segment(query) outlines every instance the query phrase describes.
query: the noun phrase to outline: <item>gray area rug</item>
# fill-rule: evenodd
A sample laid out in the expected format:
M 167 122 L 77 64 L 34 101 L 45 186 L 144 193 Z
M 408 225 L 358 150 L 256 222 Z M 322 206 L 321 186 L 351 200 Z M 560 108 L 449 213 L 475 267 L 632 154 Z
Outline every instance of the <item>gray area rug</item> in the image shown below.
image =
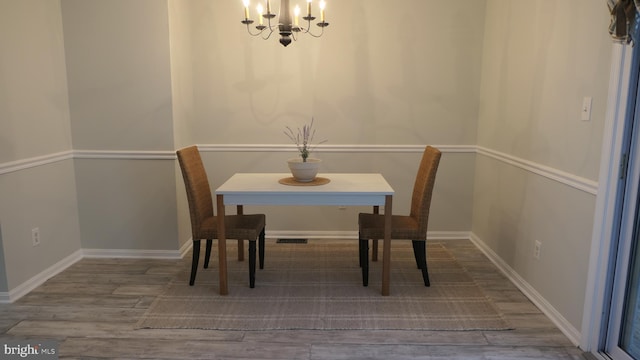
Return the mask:
M 229 295 L 220 297 L 218 290 L 217 253 L 213 253 L 210 269 L 202 269 L 203 255 L 194 287 L 188 285 L 190 259 L 185 258 L 184 269 L 167 287 L 163 294 L 156 299 L 138 323 L 138 328 L 205 329 L 226 330 L 251 330 L 298 329 L 321 330 L 355 329 L 372 330 L 505 330 L 510 328 L 493 303 L 446 248 L 439 243 L 429 243 L 427 249 L 431 287 L 424 287 L 421 274 L 416 266 L 410 241 L 395 241 L 392 246 L 391 296 L 381 297 L 381 261 L 371 263 L 369 287 L 362 287 L 357 241 L 313 240 L 306 244 L 279 244 L 272 240 L 267 240 L 265 262 L 265 269 L 256 271 L 256 288 L 250 289 L 248 285 L 248 261 L 238 262 L 236 241 L 228 241 Z

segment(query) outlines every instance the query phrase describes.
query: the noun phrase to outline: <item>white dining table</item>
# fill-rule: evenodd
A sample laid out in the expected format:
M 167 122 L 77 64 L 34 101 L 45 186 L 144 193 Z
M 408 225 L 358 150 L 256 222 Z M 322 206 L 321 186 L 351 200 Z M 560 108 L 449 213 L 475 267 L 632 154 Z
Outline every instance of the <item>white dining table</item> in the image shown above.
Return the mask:
M 392 199 L 394 191 L 381 174 L 375 173 L 339 173 L 317 174 L 320 178 L 330 180 L 324 185 L 289 185 L 280 183 L 280 179 L 288 179 L 291 175 L 287 173 L 236 173 L 215 190 L 217 207 L 218 224 L 219 290 L 221 295 L 228 295 L 227 259 L 226 252 L 226 238 L 224 226 L 225 205 L 238 205 L 238 211 L 242 212 L 242 205 L 305 205 L 316 206 L 320 205 L 341 206 L 384 206 L 385 228 L 383 243 L 382 288 L 382 295 L 389 296 L 390 274 L 390 259 Z

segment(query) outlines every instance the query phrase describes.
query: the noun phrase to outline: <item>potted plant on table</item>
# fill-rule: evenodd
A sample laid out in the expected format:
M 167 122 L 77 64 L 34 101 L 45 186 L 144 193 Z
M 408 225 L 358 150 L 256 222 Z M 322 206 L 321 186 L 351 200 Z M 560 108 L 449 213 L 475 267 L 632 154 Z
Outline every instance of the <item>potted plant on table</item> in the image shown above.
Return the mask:
M 310 182 L 314 180 L 317 174 L 321 159 L 310 157 L 311 151 L 318 145 L 328 141 L 324 140 L 315 145 L 312 144 L 315 134 L 315 129 L 313 129 L 314 120 L 313 117 L 309 124 L 297 129 L 295 133 L 288 125 L 284 132 L 295 144 L 299 153 L 299 157 L 293 158 L 288 160 L 288 165 L 291 172 L 296 181 L 303 182 Z

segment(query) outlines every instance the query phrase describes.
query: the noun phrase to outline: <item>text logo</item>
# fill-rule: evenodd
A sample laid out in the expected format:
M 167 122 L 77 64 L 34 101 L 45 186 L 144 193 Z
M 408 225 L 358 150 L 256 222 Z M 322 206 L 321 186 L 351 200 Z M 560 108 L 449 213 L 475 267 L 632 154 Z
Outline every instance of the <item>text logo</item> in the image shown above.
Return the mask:
M 23 340 L 25 341 L 11 341 L 4 343 L 0 349 L 0 358 L 9 360 L 12 359 L 58 359 L 58 343 L 54 341 Z

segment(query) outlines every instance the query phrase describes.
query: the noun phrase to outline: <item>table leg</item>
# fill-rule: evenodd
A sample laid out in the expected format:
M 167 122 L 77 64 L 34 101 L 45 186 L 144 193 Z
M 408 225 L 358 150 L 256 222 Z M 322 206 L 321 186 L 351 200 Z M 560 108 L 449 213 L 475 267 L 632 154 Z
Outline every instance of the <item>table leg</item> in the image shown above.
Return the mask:
M 379 248 L 378 243 L 379 245 L 378 239 L 373 239 L 372 242 L 372 260 L 373 262 L 377 262 L 378 260 L 378 256 Z M 374 206 L 373 209 L 373 214 L 379 214 L 379 206 Z
M 390 262 L 391 240 L 392 211 L 392 195 L 385 195 L 385 206 L 384 210 L 385 222 L 383 248 L 382 280 L 382 295 L 387 297 L 390 293 Z
M 244 241 L 243 239 L 239 239 L 237 240 L 238 244 L 238 261 L 244 261 Z M 239 215 L 243 215 L 243 205 L 237 205 L 237 210 L 236 214 Z
M 223 195 L 216 195 L 217 205 L 218 234 L 219 272 L 219 289 L 220 295 L 228 295 L 227 267 L 226 244 L 226 238 L 224 222 L 225 213 L 224 200 Z

